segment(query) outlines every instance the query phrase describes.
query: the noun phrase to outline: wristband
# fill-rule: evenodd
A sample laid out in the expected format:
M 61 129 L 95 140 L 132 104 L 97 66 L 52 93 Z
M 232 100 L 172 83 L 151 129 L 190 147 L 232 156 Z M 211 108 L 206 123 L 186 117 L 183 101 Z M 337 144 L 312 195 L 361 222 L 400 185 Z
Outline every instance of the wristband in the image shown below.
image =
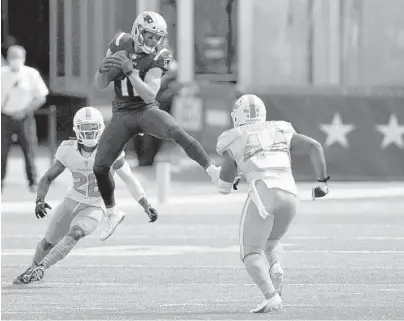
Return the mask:
M 330 178 L 330 176 L 327 176 L 327 177 L 321 180 L 322 179 L 318 179 L 318 183 L 319 182 L 327 183 Z

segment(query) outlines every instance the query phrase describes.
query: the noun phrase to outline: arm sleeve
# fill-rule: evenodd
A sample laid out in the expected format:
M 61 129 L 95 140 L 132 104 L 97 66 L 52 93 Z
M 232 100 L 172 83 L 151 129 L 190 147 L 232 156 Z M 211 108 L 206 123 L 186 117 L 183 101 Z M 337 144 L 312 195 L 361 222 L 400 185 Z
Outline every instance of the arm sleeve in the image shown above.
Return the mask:
M 293 136 L 296 132 L 291 123 L 284 121 L 278 121 L 277 124 L 278 129 L 281 130 L 287 141 L 288 146 L 290 147 L 291 145 L 291 140 Z
M 218 139 L 216 147 L 216 150 L 219 155 L 223 155 L 226 150 L 229 149 L 230 146 L 235 140 L 238 136 L 238 132 L 234 129 L 231 129 L 231 130 L 226 131 L 221 134 Z
M 123 180 L 132 196 L 138 203 L 140 199 L 141 199 L 146 196 L 143 187 L 140 182 L 133 174 L 128 163 L 125 161 L 122 167 L 119 168 L 116 172 L 121 179 Z

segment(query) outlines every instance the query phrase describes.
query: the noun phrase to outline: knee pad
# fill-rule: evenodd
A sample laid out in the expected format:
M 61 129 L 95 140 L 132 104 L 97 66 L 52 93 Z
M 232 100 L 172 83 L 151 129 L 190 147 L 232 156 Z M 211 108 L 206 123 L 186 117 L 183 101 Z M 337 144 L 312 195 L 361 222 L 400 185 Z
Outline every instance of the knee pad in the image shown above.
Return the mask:
M 79 225 L 75 225 L 71 227 L 67 235 L 68 235 L 77 241 L 85 236 L 85 232 Z
M 93 169 L 93 171 L 96 176 L 99 175 L 108 175 L 110 171 L 111 167 L 112 166 L 106 165 L 100 165 L 94 164 Z

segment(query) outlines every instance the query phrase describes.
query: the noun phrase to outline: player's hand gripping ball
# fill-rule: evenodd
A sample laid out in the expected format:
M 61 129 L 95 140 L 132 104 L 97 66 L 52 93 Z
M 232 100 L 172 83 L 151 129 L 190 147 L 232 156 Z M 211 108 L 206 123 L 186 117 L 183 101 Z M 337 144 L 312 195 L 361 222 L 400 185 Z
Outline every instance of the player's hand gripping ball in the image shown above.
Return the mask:
M 120 78 L 124 75 L 129 76 L 133 71 L 133 62 L 128 51 L 122 50 L 111 55 L 103 59 L 99 72 L 106 72 L 107 74 L 108 81 L 112 81 L 116 80 Z

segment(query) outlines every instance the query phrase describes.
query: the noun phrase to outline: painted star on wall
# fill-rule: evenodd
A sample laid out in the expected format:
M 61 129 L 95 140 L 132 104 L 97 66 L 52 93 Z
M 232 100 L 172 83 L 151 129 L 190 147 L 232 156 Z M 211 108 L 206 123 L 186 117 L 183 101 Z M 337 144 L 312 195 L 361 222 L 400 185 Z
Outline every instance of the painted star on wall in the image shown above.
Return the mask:
M 326 147 L 328 147 L 335 143 L 338 143 L 347 149 L 349 146 L 348 141 L 346 136 L 350 132 L 356 128 L 353 124 L 343 124 L 339 113 L 335 113 L 333 118 L 331 124 L 320 124 L 319 128 L 324 132 L 327 136 L 325 143 L 324 143 Z
M 381 133 L 384 135 L 383 140 L 381 144 L 381 148 L 384 149 L 391 144 L 395 144 L 397 146 L 401 148 L 404 148 L 404 143 L 403 139 L 404 131 L 404 125 L 400 125 L 396 114 L 391 114 L 389 119 L 389 123 L 386 125 L 376 125 L 376 129 Z

